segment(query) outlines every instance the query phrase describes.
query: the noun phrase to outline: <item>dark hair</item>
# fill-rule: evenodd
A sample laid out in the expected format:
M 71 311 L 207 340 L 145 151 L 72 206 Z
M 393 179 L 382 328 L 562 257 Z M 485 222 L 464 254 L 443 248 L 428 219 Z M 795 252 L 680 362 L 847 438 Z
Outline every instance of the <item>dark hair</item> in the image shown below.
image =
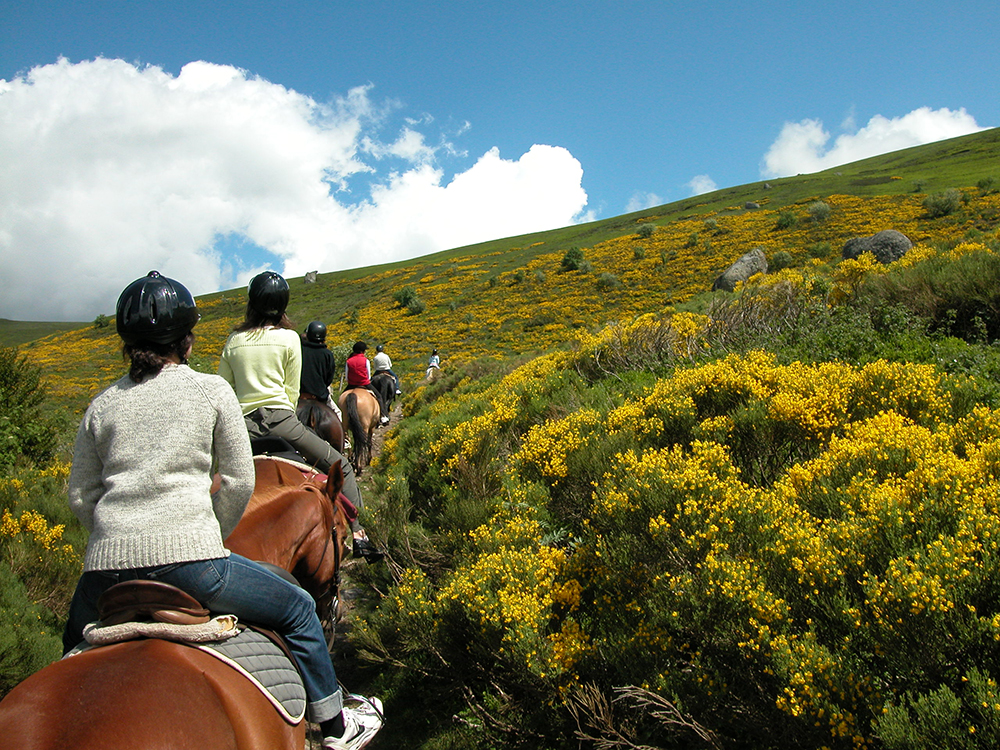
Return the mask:
M 243 332 L 270 325 L 271 326 L 295 330 L 292 322 L 284 312 L 276 315 L 267 315 L 258 311 L 248 303 L 246 309 L 244 321 L 233 329 L 236 332 Z
M 122 344 L 123 359 L 130 362 L 129 376 L 135 383 L 139 383 L 158 374 L 174 355 L 179 359 L 181 364 L 187 364 L 187 354 L 195 339 L 194 333 L 190 332 L 181 338 L 167 344 L 161 344 L 145 341 L 141 341 L 134 344 Z

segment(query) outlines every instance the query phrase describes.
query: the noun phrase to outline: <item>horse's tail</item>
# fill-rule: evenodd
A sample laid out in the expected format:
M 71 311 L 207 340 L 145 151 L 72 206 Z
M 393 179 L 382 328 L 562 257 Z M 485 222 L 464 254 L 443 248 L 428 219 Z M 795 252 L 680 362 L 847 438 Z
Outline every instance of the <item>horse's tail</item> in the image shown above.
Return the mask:
M 357 406 L 357 396 L 354 392 L 349 392 L 344 400 L 343 409 L 352 437 L 352 445 L 355 456 L 362 458 L 370 452 L 370 446 L 368 440 L 368 434 L 364 426 L 362 425 Z

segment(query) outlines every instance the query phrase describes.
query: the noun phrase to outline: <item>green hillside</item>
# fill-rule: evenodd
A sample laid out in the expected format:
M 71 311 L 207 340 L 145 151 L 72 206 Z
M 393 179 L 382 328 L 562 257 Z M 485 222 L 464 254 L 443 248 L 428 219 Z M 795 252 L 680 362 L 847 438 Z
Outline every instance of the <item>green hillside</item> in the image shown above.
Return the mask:
M 314 317 L 326 321 L 338 356 L 357 338 L 385 343 L 404 382 L 403 417 L 387 432 L 381 456 L 365 474 L 364 527 L 388 555 L 385 565 L 352 564 L 349 579 L 361 592 L 352 609 L 352 659 L 337 660 L 338 674 L 353 691 L 383 696 L 389 720 L 371 748 L 597 750 L 620 748 L 848 749 L 987 748 L 1000 747 L 1000 190 L 1000 131 L 993 130 L 808 175 L 733 188 L 609 220 L 470 246 L 400 263 L 321 275 L 314 285 L 293 278 L 290 314 L 301 328 Z M 0 479 L 0 601 L 0 692 L 59 654 L 56 637 L 83 549 L 83 533 L 65 508 L 66 459 L 12 462 Z M 44 413 L 64 416 L 64 441 L 89 398 L 124 371 L 114 326 L 85 326 L 27 342 L 20 348 L 49 391 Z M 193 367 L 213 371 L 225 336 L 244 312 L 243 289 L 203 296 Z M 842 260 L 846 240 L 896 228 L 915 243 L 903 257 L 885 266 L 871 255 Z M 770 268 L 732 293 L 711 291 L 713 280 L 738 257 L 759 246 Z M 421 382 L 431 347 L 444 355 L 440 379 Z
M 701 309 L 710 301 L 712 281 L 743 253 L 760 246 L 771 261 L 776 252 L 799 268 L 821 262 L 832 269 L 846 240 L 893 227 L 920 244 L 952 243 L 994 231 L 1000 211 L 997 191 L 977 185 L 1000 184 L 1000 129 L 882 156 L 824 172 L 731 188 L 652 209 L 587 224 L 462 247 L 412 260 L 319 275 L 315 285 L 293 278 L 289 315 L 300 329 L 315 318 L 328 323 L 331 346 L 342 355 L 357 338 L 385 345 L 406 385 L 421 378 L 431 348 L 439 348 L 446 367 L 473 361 L 492 361 L 535 355 L 568 345 L 580 330 L 595 330 L 612 321 L 679 308 Z M 56 397 L 67 398 L 75 411 L 122 370 L 114 327 L 84 329 L 31 342 L 24 350 L 49 376 Z M 213 371 L 226 334 L 241 317 L 246 299 L 240 288 L 199 298 L 203 314 L 194 364 Z M 960 212 L 930 219 L 922 204 L 929 193 L 912 191 L 918 182 L 926 192 L 957 188 L 967 197 Z M 582 270 L 564 271 L 561 261 L 571 248 L 579 248 L 586 263 Z M 815 222 L 808 211 L 818 201 L 830 207 L 829 217 Z M 794 224 L 778 228 L 789 216 Z M 748 200 L 761 208 L 745 209 Z
M 82 327 L 83 323 L 62 322 L 17 321 L 0 318 L 0 346 L 17 346 L 49 335 L 58 332 L 74 330 Z

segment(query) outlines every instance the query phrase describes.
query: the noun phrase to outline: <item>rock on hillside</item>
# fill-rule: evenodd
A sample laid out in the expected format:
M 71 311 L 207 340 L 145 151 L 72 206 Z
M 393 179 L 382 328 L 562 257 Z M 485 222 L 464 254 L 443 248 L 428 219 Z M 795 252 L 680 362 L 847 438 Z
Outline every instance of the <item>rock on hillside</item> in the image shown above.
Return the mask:
M 888 264 L 900 259 L 912 248 L 913 244 L 909 238 L 897 230 L 884 230 L 868 237 L 855 237 L 846 242 L 842 251 L 842 258 L 847 259 L 856 259 L 866 252 L 871 252 L 880 263 Z
M 758 247 L 745 254 L 735 262 L 721 275 L 713 283 L 712 291 L 721 290 L 733 292 L 737 283 L 745 281 L 757 273 L 766 273 L 768 269 L 766 257 L 762 248 Z

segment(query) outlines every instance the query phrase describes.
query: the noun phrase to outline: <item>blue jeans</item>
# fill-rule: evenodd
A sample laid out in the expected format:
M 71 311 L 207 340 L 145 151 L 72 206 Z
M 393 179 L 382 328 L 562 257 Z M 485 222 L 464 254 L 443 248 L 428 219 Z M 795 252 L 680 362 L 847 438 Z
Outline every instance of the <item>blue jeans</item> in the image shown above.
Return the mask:
M 275 631 L 283 636 L 301 669 L 308 699 L 310 720 L 318 723 L 335 717 L 341 712 L 343 698 L 326 645 L 325 637 L 310 594 L 242 556 L 233 553 L 227 558 L 176 563 L 148 568 L 110 571 L 88 571 L 82 575 L 74 594 L 63 639 L 64 651 L 68 651 L 83 640 L 82 632 L 85 625 L 98 619 L 96 602 L 103 592 L 118 582 L 139 579 L 153 579 L 171 584 L 185 591 L 214 613 L 226 613 Z

